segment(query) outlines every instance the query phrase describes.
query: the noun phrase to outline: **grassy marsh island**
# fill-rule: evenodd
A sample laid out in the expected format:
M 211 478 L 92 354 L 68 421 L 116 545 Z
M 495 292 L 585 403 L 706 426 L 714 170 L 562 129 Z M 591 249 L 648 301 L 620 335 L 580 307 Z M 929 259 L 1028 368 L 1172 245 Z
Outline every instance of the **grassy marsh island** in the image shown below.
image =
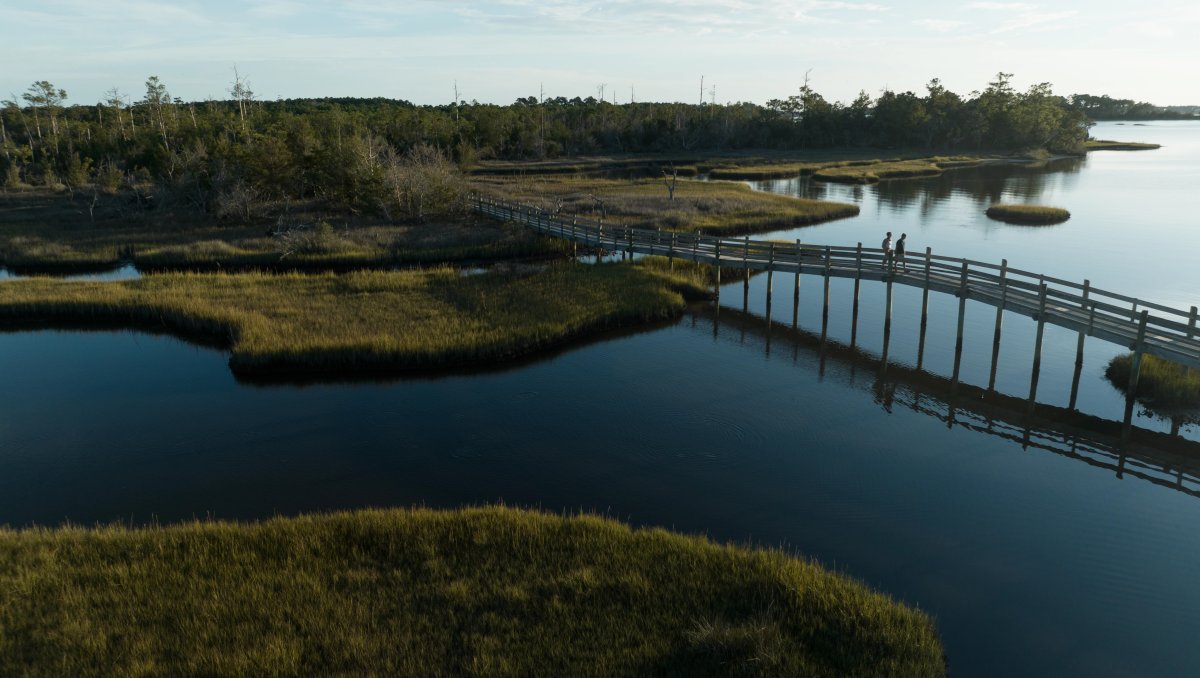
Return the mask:
M 982 159 L 967 157 L 946 158 L 933 157 L 907 160 L 885 160 L 848 163 L 821 169 L 813 172 L 813 178 L 822 181 L 846 183 L 873 183 L 883 180 L 922 178 L 939 176 L 947 169 L 977 166 L 982 163 Z
M 592 218 L 603 217 L 607 223 L 671 230 L 699 230 L 707 234 L 720 235 L 751 233 L 816 223 L 858 215 L 858 205 L 827 201 L 801 199 L 757 191 L 744 184 L 735 182 L 678 180 L 675 185 L 674 198 L 670 198 L 666 179 L 617 180 L 553 175 L 516 178 L 476 177 L 473 182 L 482 193 L 498 199 L 514 201 Z
M 930 618 L 848 578 L 780 552 L 728 546 L 659 529 L 634 529 L 612 520 L 590 516 L 563 517 L 505 508 L 447 510 L 376 510 L 276 519 L 250 524 L 212 522 L 134 529 L 119 527 L 0 530 L 0 675 L 73 675 L 160 674 L 253 675 L 454 675 L 533 676 L 588 675 L 945 676 L 943 652 Z
M 1129 151 L 1152 150 L 1161 148 L 1161 145 L 1150 143 L 1126 142 L 1090 139 L 1085 142 L 1086 151 L 1106 150 Z
M 1135 398 L 1161 413 L 1188 411 L 1195 413 L 1200 411 L 1200 372 L 1153 355 L 1143 355 Z M 1115 356 L 1106 367 L 1105 376 L 1122 393 L 1128 393 L 1133 353 Z
M 1024 204 L 1010 204 L 1001 203 L 990 206 L 986 211 L 986 215 L 992 219 L 1009 223 L 1025 225 L 1050 225 L 1064 222 L 1070 218 L 1070 212 L 1066 209 L 1048 206 Z
M 144 269 L 222 270 L 256 268 L 299 270 L 340 270 L 420 263 L 441 263 L 546 256 L 560 252 L 559 246 L 524 229 L 506 227 L 489 220 L 449 216 L 423 223 L 388 222 L 382 219 L 327 212 L 311 207 L 297 209 L 289 219 L 226 222 L 208 217 L 129 207 L 132 194 L 106 195 L 100 199 L 98 208 L 89 214 L 90 198 L 46 189 L 25 189 L 0 192 L 0 222 L 6 226 L 0 236 L 0 264 L 16 270 L 53 272 L 111 268 L 127 260 Z
M 494 272 L 464 277 L 450 268 L 430 271 L 361 271 L 341 275 L 159 273 L 123 282 L 83 282 L 38 278 L 5 282 L 0 297 L 0 319 L 10 324 L 27 322 L 124 324 L 214 341 L 231 348 L 230 366 L 241 373 L 298 372 L 371 373 L 393 370 L 427 370 L 499 362 L 555 346 L 595 330 L 668 318 L 683 311 L 686 296 L 706 295 L 707 271 L 699 266 L 678 266 L 670 273 L 663 262 L 651 261 L 634 265 L 573 266 L 556 264 L 537 271 Z

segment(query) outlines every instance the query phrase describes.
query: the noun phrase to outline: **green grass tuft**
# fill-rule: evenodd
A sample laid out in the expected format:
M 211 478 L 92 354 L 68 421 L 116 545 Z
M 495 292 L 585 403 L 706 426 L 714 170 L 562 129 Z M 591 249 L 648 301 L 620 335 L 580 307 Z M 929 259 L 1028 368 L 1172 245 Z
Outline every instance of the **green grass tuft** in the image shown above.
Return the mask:
M 989 218 L 1008 223 L 1027 225 L 1048 225 L 1062 223 L 1070 218 L 1070 212 L 1062 208 L 1046 206 L 1025 204 L 994 204 L 987 209 L 986 213 Z
M 780 552 L 726 546 L 657 529 L 637 529 L 595 516 L 562 517 L 504 508 L 451 510 L 376 510 L 276 519 L 250 524 L 207 522 L 137 529 L 119 527 L 0 530 L 0 675 L 367 675 L 560 676 L 564 675 L 767 676 L 942 676 L 947 672 L 931 619 L 849 579 Z
M 1166 414 L 1191 411 L 1194 415 L 1200 408 L 1200 372 L 1153 355 L 1143 355 L 1135 397 L 1156 411 Z M 1106 368 L 1105 376 L 1119 391 L 1128 394 L 1133 353 L 1113 357 Z

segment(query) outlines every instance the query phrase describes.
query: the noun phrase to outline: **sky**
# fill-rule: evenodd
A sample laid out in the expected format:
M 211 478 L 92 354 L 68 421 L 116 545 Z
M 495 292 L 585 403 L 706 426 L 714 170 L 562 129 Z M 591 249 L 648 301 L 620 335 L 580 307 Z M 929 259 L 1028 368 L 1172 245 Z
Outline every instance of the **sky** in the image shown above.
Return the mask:
M 156 74 L 174 96 L 186 100 L 227 99 L 237 71 L 258 98 L 385 97 L 435 105 L 460 100 L 505 104 L 526 96 L 599 96 L 616 101 L 699 101 L 702 83 L 705 101 L 760 103 L 793 95 L 805 81 L 828 100 L 848 102 L 862 91 L 875 98 L 884 90 L 923 92 L 932 77 L 962 95 L 985 88 L 998 72 L 1011 73 L 1017 90 L 1048 81 L 1058 94 L 1105 94 L 1163 105 L 1200 105 L 1200 3 L 1195 0 L 981 2 L 933 0 L 345 0 L 341 2 L 302 2 L 298 0 L 213 0 L 162 2 L 147 0 L 0 0 L 0 99 L 18 98 L 34 81 L 47 80 L 68 92 L 67 104 L 94 104 L 113 88 L 136 101 L 144 96 L 146 77 Z

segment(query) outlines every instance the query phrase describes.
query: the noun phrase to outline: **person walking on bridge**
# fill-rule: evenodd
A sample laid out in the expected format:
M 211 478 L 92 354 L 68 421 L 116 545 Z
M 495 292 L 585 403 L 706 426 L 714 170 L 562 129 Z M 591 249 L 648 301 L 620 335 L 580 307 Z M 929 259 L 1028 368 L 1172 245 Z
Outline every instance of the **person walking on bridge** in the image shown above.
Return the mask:
M 903 232 L 895 244 L 892 266 L 893 273 L 898 262 L 903 272 L 907 272 L 905 257 L 906 251 L 906 233 Z
M 894 263 L 893 257 L 892 232 L 888 231 L 881 244 L 881 248 L 883 252 L 882 266 L 885 271 L 889 271 Z

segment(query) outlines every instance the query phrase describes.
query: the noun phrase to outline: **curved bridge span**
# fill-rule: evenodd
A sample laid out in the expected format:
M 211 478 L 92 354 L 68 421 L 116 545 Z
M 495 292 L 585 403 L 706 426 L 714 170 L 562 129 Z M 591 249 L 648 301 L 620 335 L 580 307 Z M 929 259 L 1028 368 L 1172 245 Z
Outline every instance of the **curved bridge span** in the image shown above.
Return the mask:
M 794 299 L 798 299 L 801 274 L 825 278 L 825 315 L 828 311 L 830 277 L 855 279 L 855 305 L 857 309 L 859 280 L 881 281 L 888 286 L 887 325 L 891 318 L 891 289 L 894 283 L 923 289 L 922 328 L 926 325 L 929 292 L 952 294 L 960 299 L 957 351 L 961 352 L 965 301 L 971 299 L 997 308 L 994 345 L 999 346 L 1003 310 L 1026 315 L 1039 322 L 1034 362 L 1040 361 L 1042 327 L 1047 323 L 1078 332 L 1080 360 L 1085 336 L 1092 336 L 1130 349 L 1135 354 L 1130 387 L 1136 388 L 1142 354 L 1150 354 L 1193 368 L 1200 368 L 1200 332 L 1197 328 L 1197 306 L 1186 311 L 1091 287 L 1089 282 L 1078 283 L 1008 267 L 1006 260 L 996 264 L 933 254 L 930 249 L 886 262 L 883 249 L 854 246 L 821 246 L 801 243 L 731 238 L 605 224 L 602 220 L 587 220 L 544 211 L 534 207 L 472 196 L 473 209 L 483 216 L 522 224 L 538 232 L 591 248 L 663 257 L 714 265 L 719 286 L 721 270 L 738 269 L 795 275 Z

